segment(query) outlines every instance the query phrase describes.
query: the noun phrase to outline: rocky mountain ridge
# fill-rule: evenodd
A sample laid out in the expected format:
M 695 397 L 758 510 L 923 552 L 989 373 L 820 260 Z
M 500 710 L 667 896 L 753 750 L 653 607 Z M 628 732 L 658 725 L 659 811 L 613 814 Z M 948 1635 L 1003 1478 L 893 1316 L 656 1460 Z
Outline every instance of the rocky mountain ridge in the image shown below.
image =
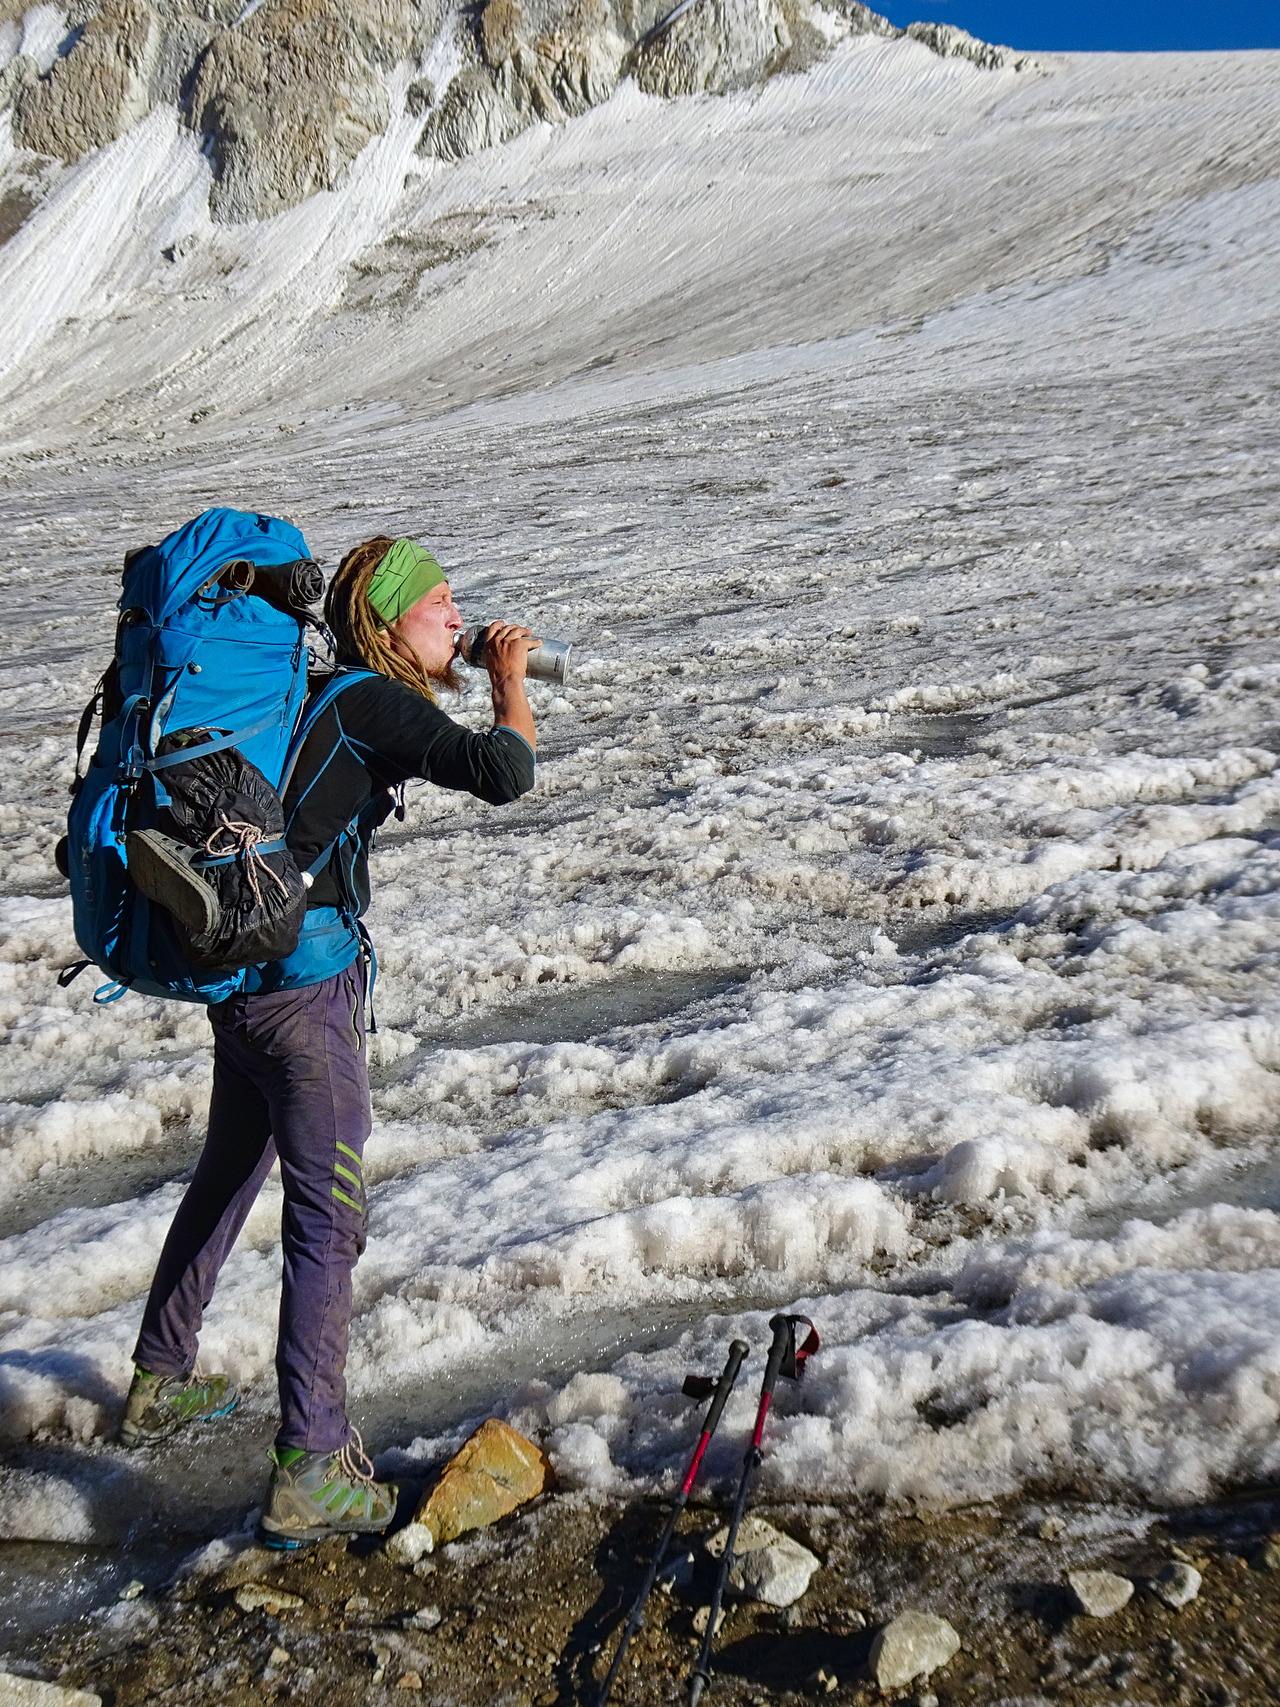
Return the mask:
M 965 56 L 983 69 L 1020 68 L 1030 62 L 943 24 L 912 24 L 904 32 L 856 0 L 679 0 L 488 0 L 478 8 L 452 9 L 446 0 L 149 0 L 74 0 L 66 14 L 49 4 L 23 10 L 23 0 L 0 0 L 0 112 L 9 107 L 16 149 L 0 204 L 0 241 L 15 230 L 61 167 L 122 136 L 159 104 L 175 105 L 213 164 L 210 214 L 225 223 L 266 218 L 336 185 L 345 169 L 392 118 L 387 73 L 406 62 L 421 67 L 434 46 L 451 69 L 438 86 L 422 75 L 408 88 L 408 110 L 423 121 L 419 152 L 451 161 L 506 141 L 537 122 L 564 122 L 604 102 L 626 75 L 648 94 L 667 98 L 748 88 L 780 73 L 806 70 L 848 33 L 914 37 L 940 56 Z

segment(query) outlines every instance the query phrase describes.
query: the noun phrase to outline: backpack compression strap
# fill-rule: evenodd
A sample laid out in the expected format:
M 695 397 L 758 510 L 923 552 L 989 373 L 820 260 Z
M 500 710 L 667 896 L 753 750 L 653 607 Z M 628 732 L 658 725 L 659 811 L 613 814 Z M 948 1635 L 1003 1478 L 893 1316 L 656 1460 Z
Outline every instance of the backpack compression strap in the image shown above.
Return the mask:
M 273 714 L 249 726 L 197 745 L 182 748 L 158 758 L 144 761 L 144 769 L 154 772 L 237 745 L 250 739 L 270 727 L 277 720 Z

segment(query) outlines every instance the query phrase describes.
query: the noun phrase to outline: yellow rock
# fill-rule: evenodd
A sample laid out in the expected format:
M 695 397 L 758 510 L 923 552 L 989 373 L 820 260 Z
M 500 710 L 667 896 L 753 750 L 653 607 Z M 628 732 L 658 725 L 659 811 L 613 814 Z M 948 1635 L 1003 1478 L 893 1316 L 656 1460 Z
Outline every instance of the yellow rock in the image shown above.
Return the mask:
M 466 1532 L 489 1525 L 540 1494 L 549 1484 L 552 1474 L 549 1463 L 538 1446 L 498 1419 L 490 1418 L 460 1449 L 419 1507 L 413 1523 L 430 1531 L 432 1546 L 439 1546 Z

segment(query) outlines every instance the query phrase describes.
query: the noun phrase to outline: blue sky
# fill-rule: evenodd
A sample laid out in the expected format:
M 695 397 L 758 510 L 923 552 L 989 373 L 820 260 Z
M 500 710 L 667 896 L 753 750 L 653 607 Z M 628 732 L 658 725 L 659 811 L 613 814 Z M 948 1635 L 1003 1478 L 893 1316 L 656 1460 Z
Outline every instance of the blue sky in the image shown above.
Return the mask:
M 1030 50 L 1056 51 L 1111 51 L 1248 48 L 1280 48 L 1280 0 L 1152 0 L 1003 0 L 890 0 L 877 8 L 901 26 L 917 19 L 955 23 L 978 37 Z

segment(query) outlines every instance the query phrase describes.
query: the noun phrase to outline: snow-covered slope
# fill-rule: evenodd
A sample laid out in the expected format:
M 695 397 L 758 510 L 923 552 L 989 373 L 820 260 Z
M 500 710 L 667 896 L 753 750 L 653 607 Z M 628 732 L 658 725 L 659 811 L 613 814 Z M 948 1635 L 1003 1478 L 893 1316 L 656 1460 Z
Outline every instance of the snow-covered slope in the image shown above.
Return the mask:
M 109 1534 L 132 1508 L 106 1444 L 151 1266 L 198 1136 L 210 1065 L 201 1014 L 132 997 L 103 1011 L 52 975 L 76 955 L 50 851 L 65 796 L 72 722 L 106 656 L 119 553 L 213 501 L 289 513 L 329 559 L 376 530 L 432 542 L 476 614 L 509 611 L 576 640 L 581 665 L 566 692 L 543 690 L 539 790 L 506 812 L 421 789 L 377 856 L 373 931 L 381 954 L 371 1242 L 360 1269 L 351 1373 L 356 1412 L 401 1446 L 496 1405 L 543 1429 L 565 1477 L 607 1486 L 663 1474 L 691 1428 L 677 1378 L 743 1327 L 760 1348 L 765 1310 L 802 1299 L 827 1339 L 805 1388 L 785 1395 L 769 1471 L 778 1485 L 955 1500 L 1050 1481 L 1176 1500 L 1280 1469 L 1280 1000 L 1280 691 L 1274 401 L 1280 238 L 1274 55 L 1069 59 L 1014 73 L 931 56 L 918 42 L 857 38 L 761 91 L 663 104 L 624 83 L 605 106 L 448 167 L 419 159 L 394 120 L 340 188 L 252 228 L 208 225 L 203 160 L 162 111 L 66 175 L 0 256 L 7 324 L 20 335 L 6 396 L 0 651 L 6 825 L 0 1379 L 8 1437 L 52 1443 L 11 1472 L 3 1519 L 14 1534 Z M 270 1409 L 279 1191 L 268 1188 L 218 1291 L 204 1350 Z M 751 1402 L 744 1387 L 722 1442 L 727 1465 Z
M 911 41 L 854 36 L 807 74 L 777 78 L 750 95 L 659 101 L 625 82 L 606 105 L 562 125 L 538 124 L 511 143 L 450 164 L 415 154 L 422 119 L 403 109 L 408 67 L 392 80 L 400 114 L 356 162 L 345 185 L 261 224 L 214 226 L 207 211 L 209 163 L 166 108 L 68 173 L 0 254 L 0 312 L 8 329 L 0 423 L 10 443 L 129 444 L 143 431 L 189 441 L 236 420 L 275 426 L 361 402 L 394 400 L 413 419 L 481 398 L 538 390 L 589 368 L 632 373 L 841 336 L 888 322 L 905 324 L 992 289 L 1092 275 L 1183 198 L 1244 186 L 1276 170 L 1275 55 L 1123 57 L 1071 60 L 1038 69 L 985 71 Z

